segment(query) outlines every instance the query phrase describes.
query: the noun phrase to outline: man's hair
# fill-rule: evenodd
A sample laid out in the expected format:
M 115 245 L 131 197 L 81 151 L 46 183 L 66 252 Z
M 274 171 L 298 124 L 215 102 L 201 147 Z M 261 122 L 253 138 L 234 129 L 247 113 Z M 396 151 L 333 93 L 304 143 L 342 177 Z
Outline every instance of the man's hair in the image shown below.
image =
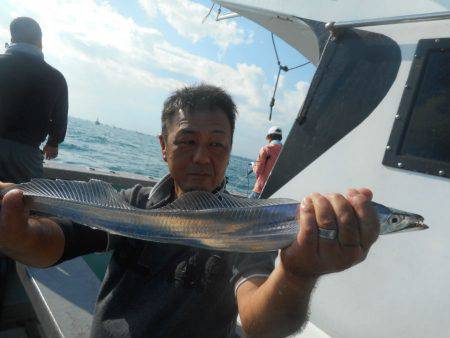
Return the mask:
M 269 133 L 268 138 L 270 138 L 270 140 L 276 140 L 281 141 L 282 139 L 282 135 L 276 134 L 270 134 Z
M 35 44 L 42 40 L 42 32 L 40 27 L 38 23 L 34 19 L 27 17 L 19 17 L 15 19 L 10 23 L 10 29 L 12 42 L 17 43 L 23 43 Z
M 231 96 L 222 89 L 216 86 L 205 84 L 199 84 L 185 87 L 174 92 L 165 100 L 161 117 L 162 131 L 162 135 L 166 138 L 168 133 L 168 129 L 174 118 L 178 113 L 180 109 L 187 113 L 192 113 L 204 111 L 215 112 L 213 111 L 219 109 L 225 113 L 230 123 L 232 135 L 234 131 L 237 112 L 236 106 Z

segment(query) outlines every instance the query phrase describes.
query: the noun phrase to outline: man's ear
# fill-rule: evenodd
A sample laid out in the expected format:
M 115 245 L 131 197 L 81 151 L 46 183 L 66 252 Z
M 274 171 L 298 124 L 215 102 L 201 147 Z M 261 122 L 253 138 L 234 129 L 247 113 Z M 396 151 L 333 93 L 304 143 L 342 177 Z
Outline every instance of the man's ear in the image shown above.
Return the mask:
M 158 136 L 161 148 L 162 153 L 162 157 L 165 162 L 167 162 L 166 150 L 166 146 L 164 136 L 161 134 Z

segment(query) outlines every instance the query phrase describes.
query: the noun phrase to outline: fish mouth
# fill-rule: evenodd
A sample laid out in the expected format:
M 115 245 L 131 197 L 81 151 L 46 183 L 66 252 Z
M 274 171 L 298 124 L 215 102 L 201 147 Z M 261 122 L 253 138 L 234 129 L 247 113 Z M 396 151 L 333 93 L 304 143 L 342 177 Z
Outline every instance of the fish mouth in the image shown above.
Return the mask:
M 398 232 L 405 232 L 419 230 L 425 230 L 429 228 L 429 226 L 424 223 L 424 217 L 417 215 L 413 214 L 415 215 L 409 215 L 405 216 L 404 222 L 406 223 L 406 226 Z
M 424 223 L 424 218 L 422 217 L 420 217 L 420 219 L 413 221 L 409 224 L 408 225 L 405 229 L 409 229 L 424 230 L 429 228 L 429 226 Z

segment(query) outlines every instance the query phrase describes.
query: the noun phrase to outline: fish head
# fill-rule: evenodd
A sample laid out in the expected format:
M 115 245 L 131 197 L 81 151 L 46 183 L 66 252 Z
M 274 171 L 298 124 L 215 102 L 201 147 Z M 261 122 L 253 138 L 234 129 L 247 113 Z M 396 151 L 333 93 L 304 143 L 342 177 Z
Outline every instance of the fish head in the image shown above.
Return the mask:
M 392 208 L 382 206 L 381 211 L 380 224 L 381 228 L 380 230 L 380 234 L 386 234 L 390 233 L 403 232 L 415 230 L 421 230 L 429 228 L 424 222 L 424 217 L 418 214 L 408 212 Z

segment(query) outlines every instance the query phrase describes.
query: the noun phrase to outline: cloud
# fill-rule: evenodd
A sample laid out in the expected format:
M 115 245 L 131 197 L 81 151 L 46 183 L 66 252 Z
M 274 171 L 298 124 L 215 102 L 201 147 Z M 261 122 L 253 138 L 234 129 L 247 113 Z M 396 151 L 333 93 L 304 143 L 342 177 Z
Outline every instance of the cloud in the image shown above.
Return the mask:
M 294 121 L 305 98 L 309 87 L 309 83 L 302 81 L 298 81 L 293 90 L 279 89 L 271 121 L 268 120 L 270 98 L 272 94 L 263 98 L 263 103 L 259 109 L 253 109 L 244 105 L 240 105 L 240 113 L 236 127 L 234 150 L 251 158 L 255 158 L 260 147 L 266 143 L 265 134 L 269 127 L 276 125 L 282 128 L 284 137 L 287 136 Z
M 109 120 L 120 119 L 123 112 L 127 112 L 127 116 L 135 115 L 134 119 L 128 119 L 126 127 L 141 130 L 150 124 L 146 122 L 136 123 L 153 110 L 157 116 L 155 123 L 159 118 L 160 105 L 155 105 L 155 100 L 171 91 L 184 85 L 183 81 L 170 77 L 157 75 L 157 70 L 150 68 L 148 55 L 154 42 L 164 37 L 157 29 L 139 25 L 131 18 L 122 15 L 106 2 L 97 2 L 93 0 L 66 1 L 58 0 L 33 1 L 27 0 L 19 2 L 6 0 L 0 16 L 0 37 L 9 40 L 9 32 L 2 27 L 7 27 L 12 18 L 23 15 L 31 16 L 39 22 L 43 31 L 44 53 L 47 61 L 63 72 L 69 85 L 70 114 L 82 117 L 95 118 L 104 113 Z M 150 99 L 149 93 L 155 94 Z M 121 111 L 115 107 L 122 107 Z
M 253 33 L 240 28 L 235 21 L 226 20 L 217 22 L 210 18 L 202 23 L 204 17 L 209 12 L 209 8 L 201 4 L 186 0 L 175 0 L 171 1 L 155 0 L 140 0 L 139 2 L 150 18 L 155 18 L 158 12 L 162 14 L 170 25 L 176 30 L 178 34 L 186 38 L 195 43 L 205 38 L 211 38 L 215 44 L 225 50 L 231 45 L 251 44 L 253 40 Z
M 266 79 L 263 70 L 259 67 L 255 65 L 250 65 L 242 63 L 238 64 L 234 67 L 192 54 L 183 49 L 174 46 L 167 42 L 159 44 L 155 44 L 153 52 L 151 54 L 154 61 L 159 67 L 177 74 L 188 74 L 193 78 L 199 82 L 209 82 L 223 87 L 233 95 L 244 100 L 244 104 L 248 105 L 252 108 L 256 108 L 260 106 L 262 102 L 260 97 L 264 96 L 264 91 Z
M 154 41 L 162 37 L 162 33 L 151 27 L 140 26 L 131 18 L 121 15 L 105 1 L 98 3 L 93 0 L 79 0 L 75 1 L 51 0 L 40 1 L 24 0 L 20 2 L 8 2 L 12 9 L 9 20 L 21 13 L 34 17 L 41 24 L 43 31 L 44 53 L 64 64 L 71 58 L 83 63 L 95 64 L 97 70 L 110 74 L 112 78 L 122 77 L 155 87 L 159 87 L 169 90 L 183 82 L 174 79 L 157 77 L 141 64 L 148 62 L 149 48 Z M 3 28 L 0 32 L 0 37 L 5 34 Z
M 98 117 L 105 122 L 136 130 L 154 133 L 159 132 L 159 117 L 162 103 L 168 93 L 189 83 L 207 82 L 223 87 L 235 98 L 239 112 L 235 148 L 239 154 L 252 153 L 255 146 L 264 139 L 260 137 L 273 122 L 287 129 L 296 115 L 306 92 L 308 84 L 300 81 L 293 90 L 288 90 L 283 76 L 280 81 L 273 121 L 267 122 L 268 107 L 273 90 L 274 79 L 268 79 L 263 69 L 257 65 L 245 62 L 227 64 L 196 54 L 172 44 L 163 32 L 151 26 L 138 23 L 135 19 L 123 15 L 106 1 L 84 0 L 25 0 L 21 1 L 3 0 L 0 15 L 0 42 L 9 40 L 8 24 L 12 18 L 21 15 L 33 16 L 42 26 L 44 35 L 44 53 L 48 62 L 63 72 L 69 84 L 70 104 L 70 114 L 91 119 Z M 208 38 L 223 48 L 236 44 L 248 42 L 249 34 L 232 21 L 216 22 L 210 20 L 207 25 L 201 25 L 201 21 L 208 10 L 205 6 L 184 0 L 148 1 L 140 0 L 140 4 L 149 16 L 163 14 L 166 20 L 183 36 L 193 42 Z
M 185 85 L 187 83 L 171 78 L 159 77 L 150 72 L 131 64 L 124 64 L 111 59 L 106 59 L 99 57 L 93 57 L 84 53 L 83 57 L 79 56 L 79 59 L 83 58 L 84 62 L 92 64 L 96 70 L 101 70 L 104 74 L 108 75 L 110 81 L 119 83 L 123 86 L 138 85 L 151 89 L 162 89 L 166 91 L 172 91 Z
M 291 118 L 291 119 L 296 117 L 303 103 L 307 93 L 309 89 L 309 83 L 304 81 L 298 81 L 295 86 L 294 90 L 284 90 L 280 99 L 279 97 L 276 103 L 275 109 L 278 113 L 282 114 L 284 118 Z
M 5 42 L 9 42 L 10 38 L 9 30 L 7 29 L 3 29 L 1 26 L 0 28 L 0 41 L 1 45 L 0 46 L 0 50 L 2 50 L 3 44 Z
M 11 2 L 15 9 L 16 13 L 26 13 L 39 21 L 43 29 L 44 48 L 55 52 L 55 46 L 61 48 L 62 44 L 61 40 L 67 35 L 72 39 L 87 47 L 100 46 L 113 49 L 132 54 L 139 54 L 147 37 L 161 36 L 160 32 L 153 28 L 140 26 L 131 18 L 123 16 L 115 11 L 107 2 L 97 3 L 93 0 L 46 0 L 42 1 L 24 0 L 19 2 Z

